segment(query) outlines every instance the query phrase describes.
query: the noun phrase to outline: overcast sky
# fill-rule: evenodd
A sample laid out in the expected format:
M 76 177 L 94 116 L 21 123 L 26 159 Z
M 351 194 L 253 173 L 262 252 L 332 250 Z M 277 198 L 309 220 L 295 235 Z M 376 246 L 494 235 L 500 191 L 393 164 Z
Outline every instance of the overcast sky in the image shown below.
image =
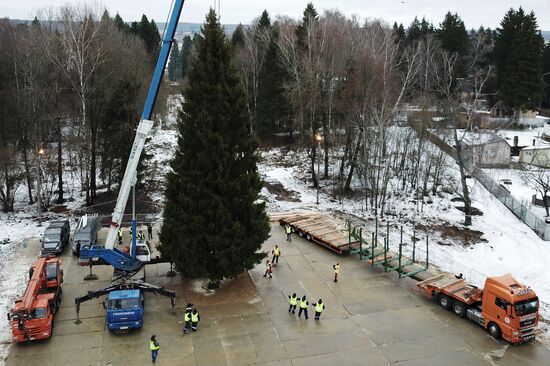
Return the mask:
M 495 28 L 510 7 L 518 8 L 522 5 L 525 10 L 532 10 L 536 13 L 539 25 L 542 30 L 550 30 L 550 0 L 402 0 L 317 0 L 313 2 L 318 11 L 336 8 L 348 15 L 357 14 L 361 19 L 372 18 L 382 19 L 391 24 L 395 21 L 409 24 L 415 15 L 420 17 L 424 16 L 438 26 L 447 11 L 457 12 L 465 22 L 467 28 L 476 28 L 482 25 Z M 288 15 L 295 18 L 300 16 L 308 1 L 284 0 L 221 0 L 222 23 L 248 23 L 265 9 L 273 16 L 279 14 Z M 125 21 L 138 20 L 143 13 L 159 22 L 165 21 L 171 0 L 106 0 L 102 2 L 112 14 L 119 12 Z M 73 1 L 61 0 L 0 0 L 0 17 L 24 19 L 32 18 L 36 9 L 50 5 L 56 6 Z M 186 0 L 180 22 L 202 22 L 209 7 L 214 5 L 214 0 Z

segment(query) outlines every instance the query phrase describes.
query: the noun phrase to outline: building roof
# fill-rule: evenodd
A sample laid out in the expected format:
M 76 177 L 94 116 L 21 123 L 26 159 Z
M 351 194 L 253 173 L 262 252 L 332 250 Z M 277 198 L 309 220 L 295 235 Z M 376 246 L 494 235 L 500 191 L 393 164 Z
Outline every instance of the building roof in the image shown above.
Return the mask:
M 522 151 L 527 150 L 546 150 L 550 149 L 550 145 L 541 145 L 537 146 L 528 146 L 523 148 Z
M 459 130 L 458 135 L 459 139 L 461 139 L 462 143 L 469 146 L 477 146 L 495 142 L 505 142 L 503 138 L 492 132 L 487 131 L 473 132 L 463 130 Z

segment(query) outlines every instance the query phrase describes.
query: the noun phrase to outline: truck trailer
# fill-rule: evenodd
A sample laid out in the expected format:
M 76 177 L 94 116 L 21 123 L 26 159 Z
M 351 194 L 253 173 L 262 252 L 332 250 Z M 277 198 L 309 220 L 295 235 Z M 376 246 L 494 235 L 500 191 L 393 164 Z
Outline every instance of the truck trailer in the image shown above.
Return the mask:
M 513 344 L 517 344 L 533 340 L 536 336 L 539 317 L 539 302 L 534 290 L 518 282 L 515 278 L 508 274 L 497 277 L 488 277 L 485 282 L 484 288 L 479 288 L 471 284 L 461 277 L 448 274 L 441 274 L 416 283 L 419 291 L 427 297 L 437 300 L 442 308 L 452 311 L 459 317 L 466 317 L 484 328 L 496 339 L 503 338 Z
M 14 342 L 23 342 L 44 339 L 51 337 L 54 325 L 53 320 L 54 314 L 58 311 L 62 295 L 62 291 L 60 286 L 63 281 L 63 272 L 61 268 L 61 261 L 53 255 L 48 255 L 35 261 L 29 271 L 29 280 L 25 291 L 22 297 L 16 300 L 14 306 L 7 316 L 11 324 L 12 334 Z

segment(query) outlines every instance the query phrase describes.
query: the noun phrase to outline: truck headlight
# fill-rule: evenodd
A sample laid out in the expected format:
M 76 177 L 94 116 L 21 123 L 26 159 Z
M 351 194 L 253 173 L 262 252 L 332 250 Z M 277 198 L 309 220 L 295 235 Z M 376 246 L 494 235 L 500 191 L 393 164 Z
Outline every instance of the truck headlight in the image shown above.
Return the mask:
M 512 335 L 513 334 L 515 336 L 519 336 L 520 334 L 521 333 L 517 331 L 513 331 Z

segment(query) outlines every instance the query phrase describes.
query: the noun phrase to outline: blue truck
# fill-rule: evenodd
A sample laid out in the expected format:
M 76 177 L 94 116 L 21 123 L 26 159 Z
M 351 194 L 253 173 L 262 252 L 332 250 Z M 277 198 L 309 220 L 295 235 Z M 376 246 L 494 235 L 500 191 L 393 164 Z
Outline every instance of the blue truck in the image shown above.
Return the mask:
M 107 313 L 106 318 L 107 327 L 109 331 L 120 331 L 124 330 L 137 329 L 141 328 L 143 324 L 144 302 L 144 295 L 138 290 L 121 290 L 112 292 L 109 294 L 106 309 Z
M 128 331 L 132 329 L 138 329 L 143 326 L 144 310 L 144 293 L 148 292 L 151 293 L 169 297 L 171 301 L 172 311 L 174 310 L 176 293 L 173 291 L 167 290 L 163 287 L 156 286 L 145 282 L 141 280 L 124 280 L 99 290 L 89 291 L 87 295 L 81 297 L 75 298 L 75 302 L 77 314 L 77 324 L 80 324 L 79 313 L 81 303 L 96 298 L 107 295 L 107 304 L 103 300 L 103 305 L 106 310 L 106 323 L 109 331 Z

